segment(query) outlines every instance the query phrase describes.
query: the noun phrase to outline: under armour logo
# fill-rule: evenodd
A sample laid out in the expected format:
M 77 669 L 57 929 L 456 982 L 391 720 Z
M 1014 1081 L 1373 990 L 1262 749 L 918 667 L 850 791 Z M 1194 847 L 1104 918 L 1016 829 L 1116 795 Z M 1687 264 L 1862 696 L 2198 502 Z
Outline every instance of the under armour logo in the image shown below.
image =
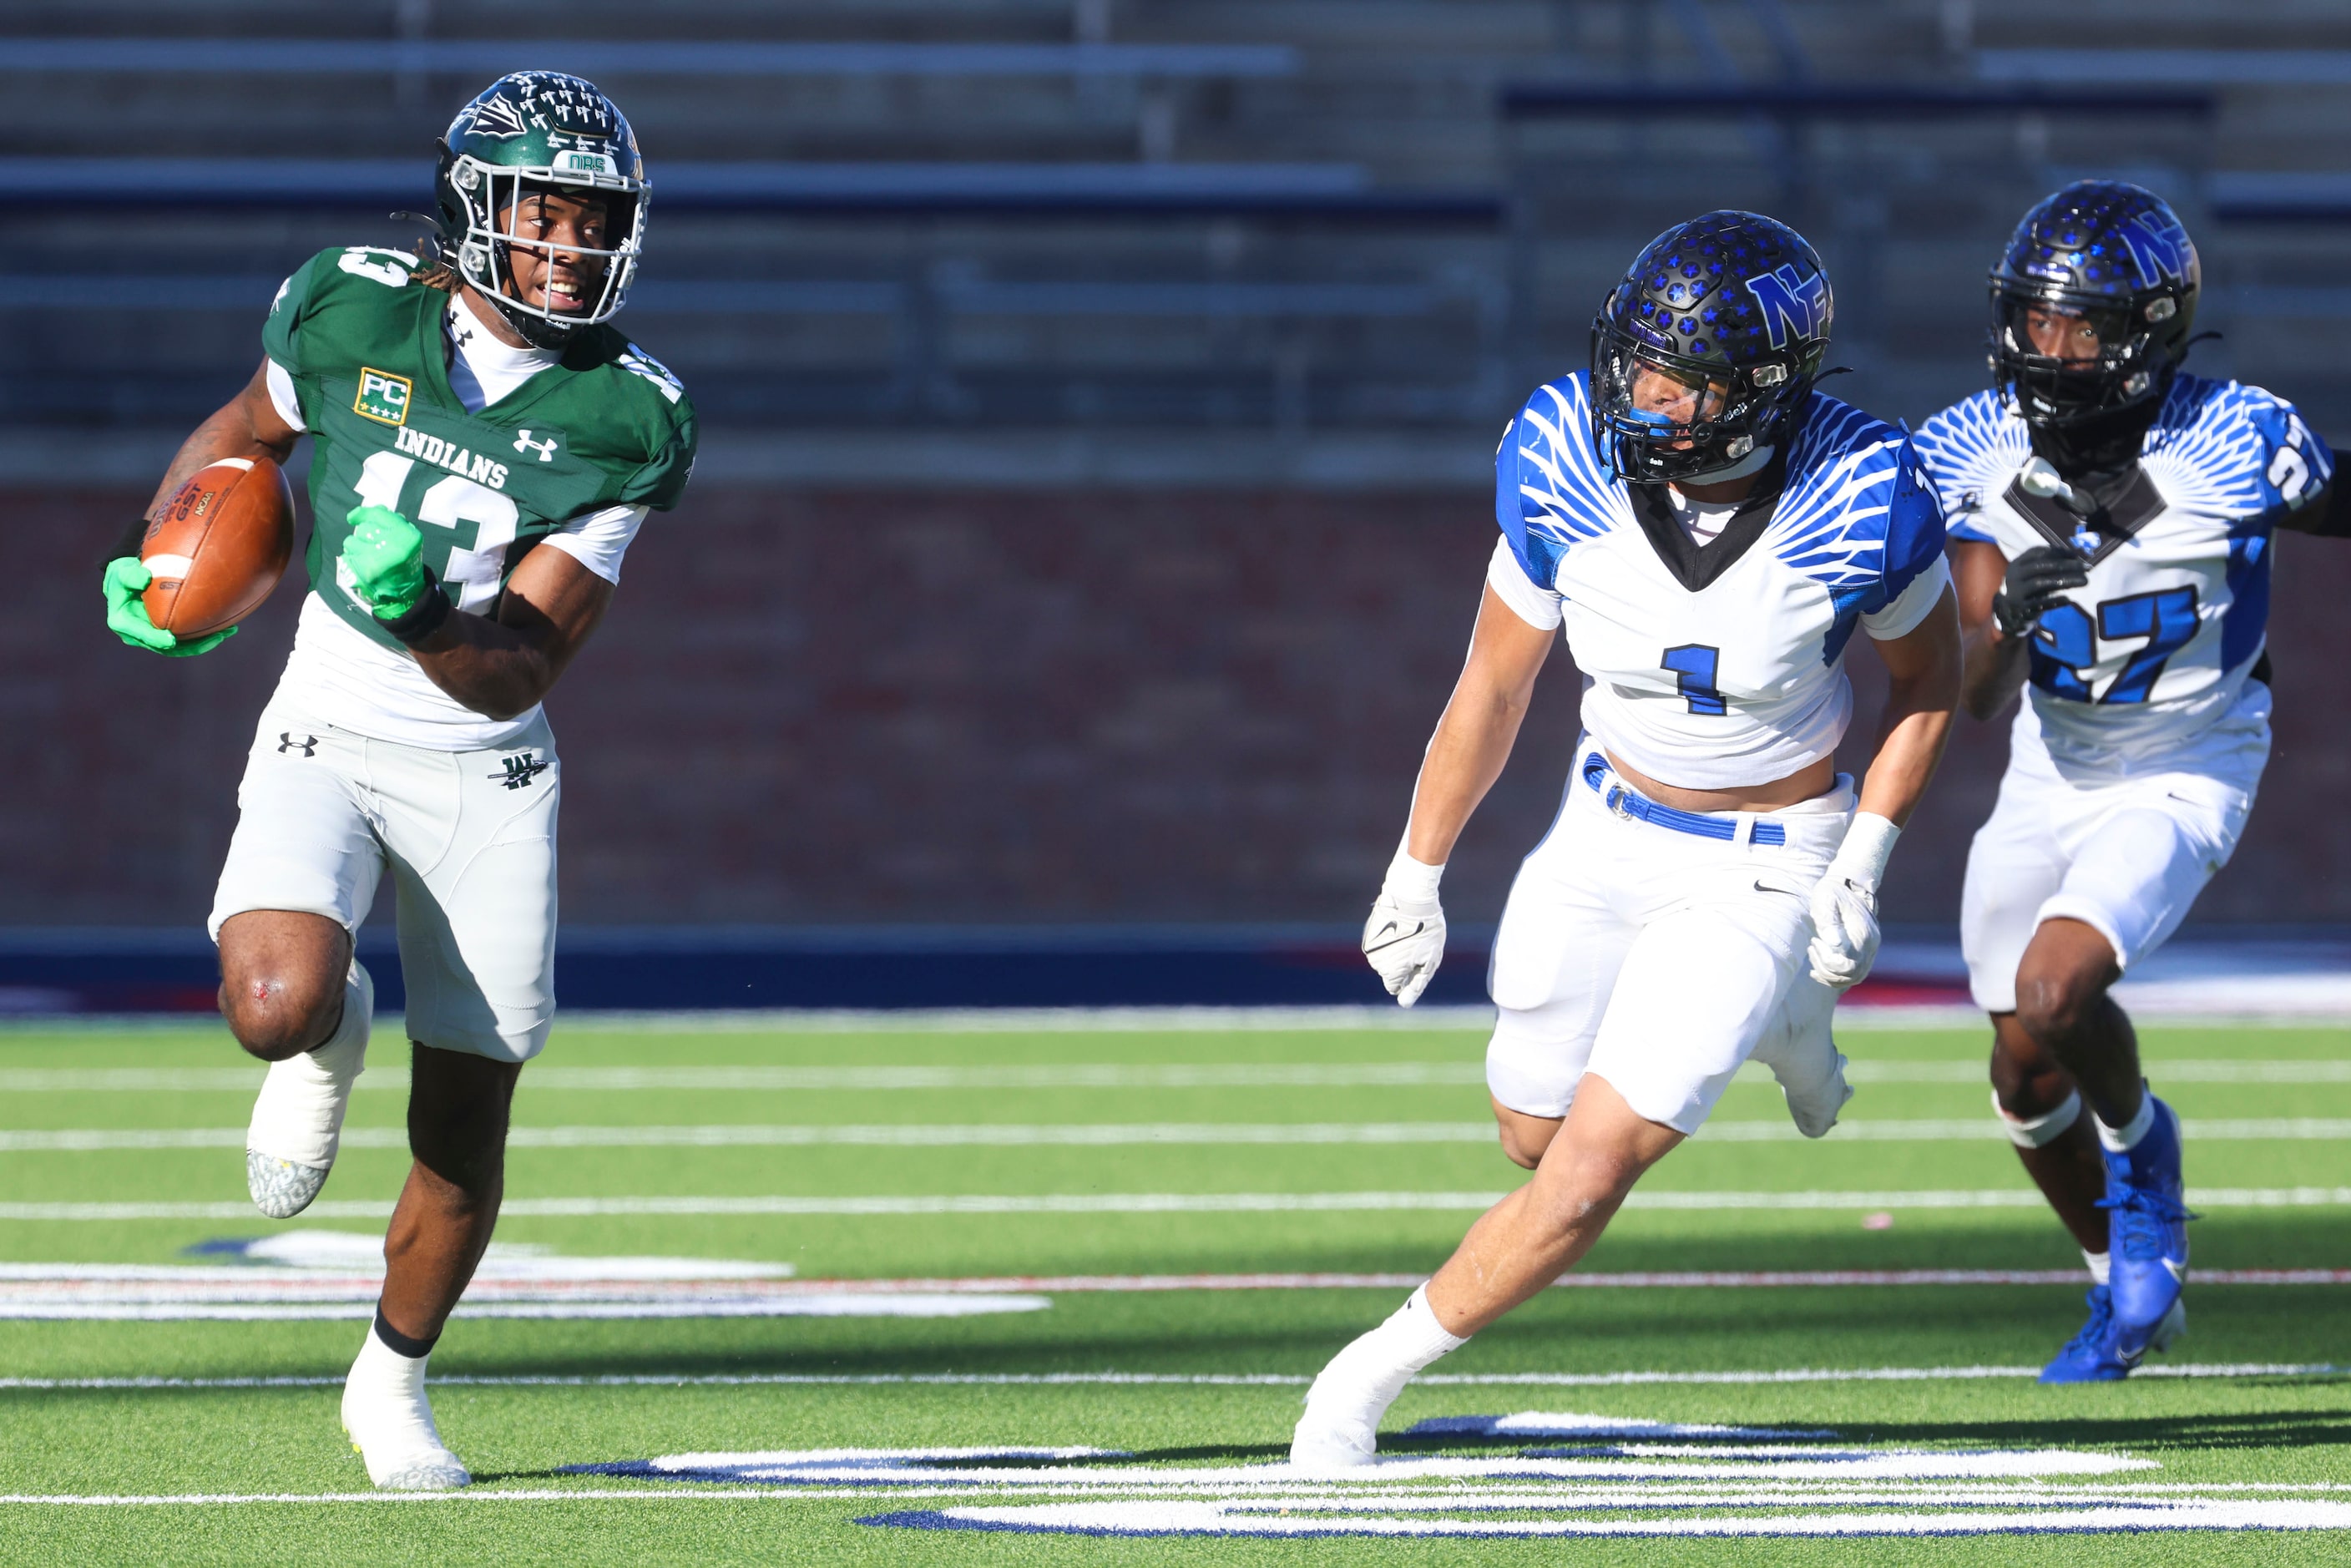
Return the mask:
M 532 430 L 527 428 L 520 430 L 512 449 L 518 453 L 535 451 L 542 463 L 550 462 L 558 444 L 558 436 L 552 435 L 543 441 L 532 441 Z
M 297 740 L 289 732 L 281 732 L 277 751 L 281 754 L 298 750 L 305 758 L 314 757 L 318 737 L 308 734 Z
M 503 772 L 487 776 L 503 783 L 504 788 L 511 790 L 528 787 L 538 775 L 547 770 L 549 763 L 536 759 L 532 753 L 525 753 L 502 758 Z

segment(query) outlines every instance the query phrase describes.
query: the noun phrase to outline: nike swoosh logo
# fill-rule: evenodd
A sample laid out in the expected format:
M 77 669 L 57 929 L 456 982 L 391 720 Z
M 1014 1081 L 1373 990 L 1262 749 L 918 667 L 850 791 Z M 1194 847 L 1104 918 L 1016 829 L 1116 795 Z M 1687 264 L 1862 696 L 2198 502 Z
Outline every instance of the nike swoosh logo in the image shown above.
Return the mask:
M 1426 921 L 1416 925 L 1410 932 L 1367 944 L 1364 949 L 1367 954 L 1379 951 L 1418 936 L 1427 929 Z M 1385 938 L 1386 933 L 1397 929 L 1392 922 L 1380 935 Z
M 1803 895 L 1791 889 L 1768 885 L 1758 880 L 1753 884 L 1755 891 L 1779 894 L 1801 899 Z
M 2177 1263 L 2167 1258 L 2160 1260 L 2164 1267 L 2176 1281 L 2185 1284 L 2186 1270 L 2184 1264 Z

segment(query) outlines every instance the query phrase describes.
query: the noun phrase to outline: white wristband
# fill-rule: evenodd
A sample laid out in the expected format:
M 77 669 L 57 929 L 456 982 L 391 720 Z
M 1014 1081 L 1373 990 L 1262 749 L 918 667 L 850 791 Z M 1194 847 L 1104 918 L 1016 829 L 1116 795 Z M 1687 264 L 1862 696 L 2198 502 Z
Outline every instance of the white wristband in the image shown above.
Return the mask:
M 1443 863 L 1431 864 L 1414 859 L 1405 848 L 1399 847 L 1386 872 L 1383 889 L 1401 905 L 1434 904 L 1437 900 L 1439 884 L 1445 869 Z
M 1888 819 L 1870 812 L 1856 812 L 1833 860 L 1829 872 L 1874 894 L 1880 885 L 1894 846 L 1902 830 Z

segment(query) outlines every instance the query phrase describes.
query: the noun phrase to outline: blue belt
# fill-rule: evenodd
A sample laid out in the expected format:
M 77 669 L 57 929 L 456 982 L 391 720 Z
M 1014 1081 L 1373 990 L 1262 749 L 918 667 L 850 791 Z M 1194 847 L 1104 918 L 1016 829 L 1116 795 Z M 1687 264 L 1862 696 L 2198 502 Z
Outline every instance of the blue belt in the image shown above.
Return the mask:
M 1719 817 L 1682 810 L 1647 799 L 1617 783 L 1606 783 L 1610 765 L 1597 751 L 1584 758 L 1580 770 L 1585 784 L 1603 798 L 1605 808 L 1621 815 L 1674 831 L 1728 841 L 1738 838 L 1737 823 Z M 1785 828 L 1777 822 L 1756 821 L 1752 827 L 1751 842 L 1759 845 L 1778 846 L 1786 844 Z

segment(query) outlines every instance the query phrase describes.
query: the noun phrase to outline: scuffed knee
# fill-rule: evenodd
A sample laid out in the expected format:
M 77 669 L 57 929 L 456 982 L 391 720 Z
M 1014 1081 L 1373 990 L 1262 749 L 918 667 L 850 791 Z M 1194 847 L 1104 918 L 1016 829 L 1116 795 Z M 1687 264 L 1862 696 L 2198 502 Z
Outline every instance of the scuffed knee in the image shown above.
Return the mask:
M 224 980 L 218 999 L 223 1017 L 241 1047 L 257 1060 L 275 1062 L 323 1044 L 338 1024 L 344 998 L 340 985 L 323 995 L 276 974 L 260 973 Z

